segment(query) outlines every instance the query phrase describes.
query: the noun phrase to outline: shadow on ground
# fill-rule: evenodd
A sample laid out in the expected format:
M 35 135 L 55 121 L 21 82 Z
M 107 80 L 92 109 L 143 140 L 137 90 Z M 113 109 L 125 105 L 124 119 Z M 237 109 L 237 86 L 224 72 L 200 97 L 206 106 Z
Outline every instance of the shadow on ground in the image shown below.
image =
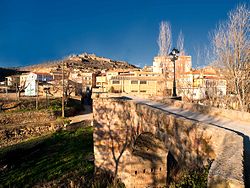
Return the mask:
M 245 178 L 244 176 L 245 180 L 245 187 L 250 187 L 250 139 L 249 137 L 244 135 L 243 137 L 244 141 L 244 172 Z
M 54 187 L 69 186 L 86 187 L 89 182 L 86 180 L 92 179 L 94 171 L 93 154 L 93 134 L 92 127 L 88 127 L 82 128 L 76 127 L 76 129 L 67 130 L 63 130 L 48 136 L 43 137 L 9 147 L 0 150 L 0 180 L 1 184 L 0 187 L 34 187 L 32 186 Z

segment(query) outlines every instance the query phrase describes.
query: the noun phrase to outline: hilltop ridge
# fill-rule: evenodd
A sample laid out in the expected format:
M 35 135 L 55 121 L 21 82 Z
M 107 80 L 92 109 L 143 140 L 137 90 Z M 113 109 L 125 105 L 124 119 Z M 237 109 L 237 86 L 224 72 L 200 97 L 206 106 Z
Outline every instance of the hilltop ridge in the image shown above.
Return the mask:
M 135 68 L 137 67 L 124 61 L 121 61 L 113 60 L 109 58 L 96 56 L 95 54 L 81 53 L 83 54 L 75 55 L 71 55 L 61 60 L 50 61 L 38 64 L 22 67 L 18 69 L 21 71 L 31 71 L 44 72 L 48 72 L 52 71 L 50 70 L 59 66 L 63 63 L 67 64 L 67 66 L 75 68 L 80 70 L 91 71 L 99 71 L 103 69 L 124 69 Z

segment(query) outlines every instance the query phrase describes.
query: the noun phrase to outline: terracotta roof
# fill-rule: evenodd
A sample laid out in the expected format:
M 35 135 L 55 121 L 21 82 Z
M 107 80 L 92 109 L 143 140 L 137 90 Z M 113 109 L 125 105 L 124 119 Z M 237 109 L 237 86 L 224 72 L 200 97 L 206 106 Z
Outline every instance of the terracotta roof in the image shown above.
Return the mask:
M 219 77 L 215 76 L 204 76 L 204 78 L 209 79 L 221 79 Z
M 47 75 L 52 76 L 50 73 L 38 72 L 31 72 L 38 75 Z
M 199 74 L 203 71 L 199 70 L 194 70 L 193 69 L 192 74 Z
M 212 72 L 206 71 L 202 73 L 205 74 L 211 74 L 216 75 L 216 72 Z
M 139 69 L 114 69 L 106 71 L 107 72 L 128 72 L 137 70 Z
M 192 74 L 194 72 L 189 72 L 191 71 L 182 73 L 180 74 Z

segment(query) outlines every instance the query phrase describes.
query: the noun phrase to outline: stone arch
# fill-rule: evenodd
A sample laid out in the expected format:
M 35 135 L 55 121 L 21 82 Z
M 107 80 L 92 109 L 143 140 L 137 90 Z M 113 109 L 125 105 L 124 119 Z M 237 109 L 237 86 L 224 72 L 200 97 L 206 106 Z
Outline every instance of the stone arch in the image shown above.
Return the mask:
M 150 151 L 154 151 L 158 149 L 165 150 L 166 150 L 165 147 L 164 142 L 162 141 L 156 136 L 153 133 L 149 132 L 143 132 L 139 134 L 138 134 L 134 140 L 132 145 L 133 151 L 137 151 L 137 149 L 143 149 L 147 151 L 152 150 Z
M 175 176 L 178 172 L 180 168 L 180 166 L 177 161 L 174 157 L 170 151 L 168 152 L 167 161 L 167 184 L 169 184 L 172 180 L 173 182 L 173 176 Z
M 165 147 L 164 143 L 153 134 L 149 132 L 143 132 L 137 136 L 132 145 L 130 149 L 131 153 L 131 161 L 134 161 L 131 164 L 131 174 L 133 174 L 131 181 L 135 183 L 133 186 L 138 187 L 157 187 L 166 185 L 167 165 L 167 156 L 168 152 Z

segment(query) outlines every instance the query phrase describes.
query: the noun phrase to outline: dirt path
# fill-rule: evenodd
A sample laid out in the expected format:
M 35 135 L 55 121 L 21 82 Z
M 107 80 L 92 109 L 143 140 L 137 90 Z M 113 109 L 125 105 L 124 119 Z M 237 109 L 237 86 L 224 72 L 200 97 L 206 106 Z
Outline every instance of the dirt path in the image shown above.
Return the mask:
M 93 119 L 92 106 L 89 105 L 85 105 L 84 108 L 84 110 L 79 112 L 79 114 L 75 116 L 69 117 L 70 121 L 71 119 L 71 124 L 74 123 L 80 122 L 86 120 L 91 120 Z

